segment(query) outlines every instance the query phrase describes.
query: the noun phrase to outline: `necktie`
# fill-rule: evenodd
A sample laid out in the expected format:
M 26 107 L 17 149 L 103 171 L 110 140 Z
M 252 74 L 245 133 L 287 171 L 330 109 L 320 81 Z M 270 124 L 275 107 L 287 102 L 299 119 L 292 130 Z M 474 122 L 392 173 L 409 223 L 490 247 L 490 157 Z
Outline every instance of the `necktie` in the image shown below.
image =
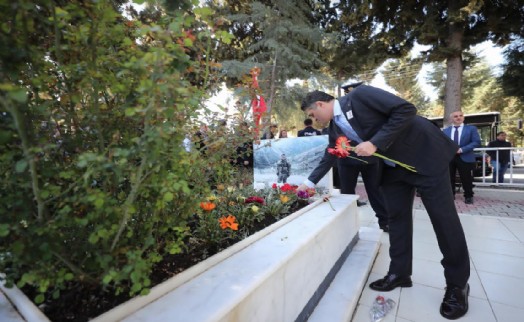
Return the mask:
M 453 140 L 458 146 L 459 144 L 459 132 L 458 130 L 460 126 L 454 126 L 455 130 L 453 138 Z
M 348 138 L 350 140 L 359 143 L 363 141 L 361 140 L 343 115 L 338 115 L 334 118 L 335 122 Z

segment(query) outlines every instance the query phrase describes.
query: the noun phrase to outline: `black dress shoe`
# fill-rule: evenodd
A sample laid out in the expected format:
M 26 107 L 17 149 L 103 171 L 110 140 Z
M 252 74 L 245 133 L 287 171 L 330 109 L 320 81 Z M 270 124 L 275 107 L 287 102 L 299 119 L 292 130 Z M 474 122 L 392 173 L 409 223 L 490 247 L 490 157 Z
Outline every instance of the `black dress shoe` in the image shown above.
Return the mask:
M 447 286 L 443 301 L 440 308 L 440 314 L 444 317 L 451 320 L 457 319 L 463 316 L 467 313 L 468 309 L 469 283 L 463 288 L 455 286 Z
M 465 204 L 471 204 L 475 203 L 473 201 L 473 197 L 466 197 L 465 200 Z
M 399 276 L 395 274 L 388 274 L 383 278 L 370 283 L 369 287 L 376 291 L 390 291 L 398 287 L 412 287 L 412 281 L 410 277 Z
M 363 206 L 367 204 L 368 203 L 363 201 L 357 200 L 357 207 L 359 207 Z

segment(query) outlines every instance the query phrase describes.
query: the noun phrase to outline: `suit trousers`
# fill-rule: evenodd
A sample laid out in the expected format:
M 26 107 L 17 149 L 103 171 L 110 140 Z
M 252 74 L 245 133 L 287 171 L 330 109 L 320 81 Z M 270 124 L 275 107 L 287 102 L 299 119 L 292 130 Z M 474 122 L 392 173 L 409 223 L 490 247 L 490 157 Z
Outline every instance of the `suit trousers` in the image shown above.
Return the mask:
M 473 171 L 475 163 L 467 162 L 463 161 L 459 155 L 456 155 L 450 163 L 450 174 L 449 174 L 451 182 L 452 191 L 455 192 L 456 176 L 456 172 L 458 171 L 464 192 L 464 197 L 467 198 L 473 197 Z
M 439 175 L 426 176 L 411 172 L 400 167 L 384 167 L 382 182 L 382 187 L 389 216 L 390 261 L 389 273 L 404 276 L 412 276 L 413 236 L 413 207 L 415 190 L 419 191 L 423 203 L 427 211 L 437 239 L 440 250 L 443 255 L 442 264 L 447 285 L 465 287 L 470 275 L 470 265 L 468 249 L 464 233 L 454 202 L 447 168 Z
M 342 164 L 338 163 L 338 169 L 340 181 L 340 189 L 342 194 L 355 194 L 355 190 L 359 173 L 362 175 L 362 178 L 370 204 L 375 213 L 376 216 L 381 227 L 388 224 L 388 217 L 383 194 L 379 186 L 379 174 L 380 169 L 378 164 L 370 164 L 352 165 Z

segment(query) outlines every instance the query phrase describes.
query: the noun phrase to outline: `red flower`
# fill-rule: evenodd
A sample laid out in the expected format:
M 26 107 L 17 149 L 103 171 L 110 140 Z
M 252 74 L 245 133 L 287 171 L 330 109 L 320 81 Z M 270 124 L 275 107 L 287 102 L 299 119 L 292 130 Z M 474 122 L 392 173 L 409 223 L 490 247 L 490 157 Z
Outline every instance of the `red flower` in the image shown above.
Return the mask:
M 332 154 L 338 157 L 339 158 L 343 158 L 348 157 L 351 150 L 350 141 L 345 136 L 341 136 L 336 140 L 336 144 L 335 148 L 328 148 L 328 153 Z
M 295 192 L 298 186 L 294 185 L 290 185 L 289 183 L 286 183 L 280 187 L 280 190 L 283 192 Z
M 367 164 L 367 161 L 351 156 L 350 157 L 350 152 L 352 148 L 350 145 L 350 141 L 346 136 L 341 136 L 337 138 L 335 148 L 327 148 L 328 153 L 336 156 L 339 158 L 343 158 L 347 157 L 359 160 Z M 398 161 L 389 158 L 376 152 L 372 154 L 372 155 L 392 162 L 408 170 L 413 172 L 417 172 L 414 167 Z
M 273 183 L 272 188 L 274 189 L 278 189 L 278 185 L 275 183 Z
M 265 203 L 264 199 L 262 197 L 254 196 L 250 196 L 252 197 L 248 197 L 245 201 L 245 203 L 258 203 L 262 205 Z

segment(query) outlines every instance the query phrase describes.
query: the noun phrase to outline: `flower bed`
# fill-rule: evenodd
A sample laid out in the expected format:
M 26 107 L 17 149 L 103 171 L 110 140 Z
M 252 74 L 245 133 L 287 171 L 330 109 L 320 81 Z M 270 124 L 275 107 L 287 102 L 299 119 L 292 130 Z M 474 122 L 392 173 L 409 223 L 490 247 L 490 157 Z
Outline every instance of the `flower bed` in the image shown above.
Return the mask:
M 165 282 L 154 287 L 149 295 L 137 297 L 97 318 L 96 321 L 113 321 L 117 320 L 136 321 L 152 317 L 169 320 L 186 318 L 193 321 L 228 320 L 234 315 L 244 321 L 265 320 L 294 320 L 300 315 L 305 316 L 311 311 L 321 295 L 320 288 L 329 284 L 328 277 L 332 278 L 336 271 L 335 267 L 356 241 L 358 229 L 355 200 L 355 196 L 338 196 L 333 200 L 334 212 L 331 205 L 321 200 L 287 217 L 213 256 Z M 287 303 L 284 305 L 275 305 L 275 303 Z
M 153 269 L 150 275 L 151 287 L 167 280 L 217 253 L 230 248 L 237 249 L 250 242 L 243 242 L 250 236 L 270 225 L 284 218 L 306 206 L 311 202 L 310 196 L 313 192 L 304 195 L 295 193 L 296 186 L 286 184 L 282 186 L 274 185 L 272 189 L 257 191 L 251 188 L 241 188 L 217 186 L 216 190 L 199 202 L 199 210 L 188 223 L 188 229 L 185 233 L 185 249 L 174 249 L 172 254 L 164 257 Z M 53 320 L 65 320 L 86 321 L 130 299 L 128 292 L 115 295 L 113 290 L 102 287 L 90 288 L 78 283 L 71 284 L 69 289 L 62 292 L 62 297 L 55 299 L 49 294 L 42 308 L 43 312 Z M 32 299 L 38 295 L 38 289 L 26 285 L 22 290 Z

